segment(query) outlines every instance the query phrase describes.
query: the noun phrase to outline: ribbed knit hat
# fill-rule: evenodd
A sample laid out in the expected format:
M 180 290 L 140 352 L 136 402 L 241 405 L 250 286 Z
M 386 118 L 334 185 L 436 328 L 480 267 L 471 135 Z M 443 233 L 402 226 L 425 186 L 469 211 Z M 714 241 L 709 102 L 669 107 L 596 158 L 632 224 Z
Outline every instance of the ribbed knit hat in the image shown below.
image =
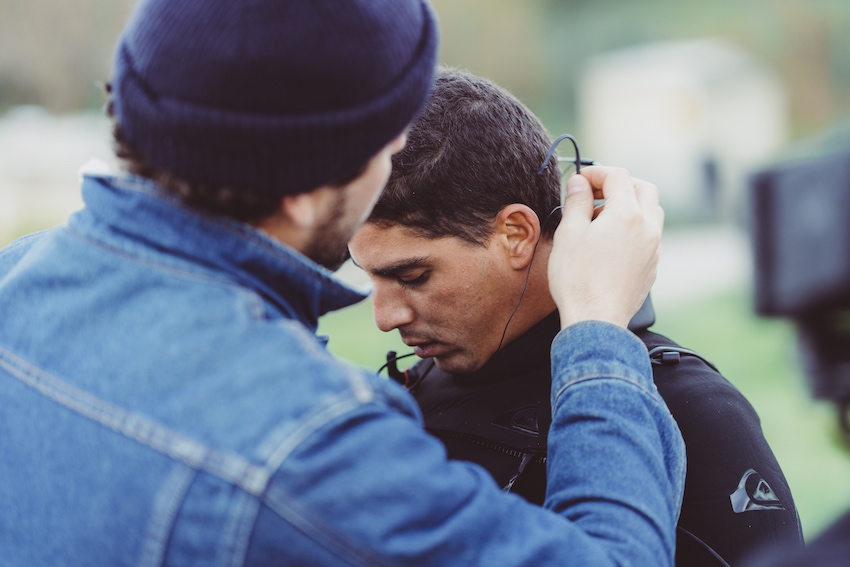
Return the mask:
M 423 106 L 432 82 L 437 50 L 437 23 L 427 0 L 141 0 L 117 46 L 112 79 L 114 108 L 124 139 L 138 153 L 158 167 L 188 181 L 276 196 L 303 192 L 352 175 L 411 122 Z

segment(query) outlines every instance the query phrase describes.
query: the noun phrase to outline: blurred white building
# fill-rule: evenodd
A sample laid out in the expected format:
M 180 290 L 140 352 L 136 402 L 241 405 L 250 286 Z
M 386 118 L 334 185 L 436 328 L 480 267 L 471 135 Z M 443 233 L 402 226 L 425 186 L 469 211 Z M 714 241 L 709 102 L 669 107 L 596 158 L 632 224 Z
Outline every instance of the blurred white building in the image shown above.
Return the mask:
M 787 114 L 785 90 L 776 76 L 762 63 L 750 54 L 718 38 L 644 45 L 599 55 L 589 60 L 581 78 L 578 96 L 582 153 L 602 163 L 627 167 L 635 176 L 650 180 L 659 186 L 663 205 L 671 222 L 714 219 L 727 220 L 741 217 L 737 211 L 743 202 L 747 175 L 787 141 Z

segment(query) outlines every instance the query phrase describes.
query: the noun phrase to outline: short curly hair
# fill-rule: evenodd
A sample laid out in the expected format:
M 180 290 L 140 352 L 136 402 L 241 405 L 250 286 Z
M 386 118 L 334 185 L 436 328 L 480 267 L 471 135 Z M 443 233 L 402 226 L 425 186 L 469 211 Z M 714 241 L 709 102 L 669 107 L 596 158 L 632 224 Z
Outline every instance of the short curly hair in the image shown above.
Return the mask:
M 513 203 L 522 203 L 534 210 L 544 225 L 543 236 L 551 238 L 560 219 L 560 211 L 552 212 L 560 202 L 560 174 L 557 166 L 547 167 L 541 175 L 536 174 L 550 145 L 550 138 L 544 127 L 534 114 L 509 92 L 488 80 L 457 69 L 440 67 L 428 103 L 408 133 L 406 147 L 393 157 L 390 178 L 368 221 L 381 226 L 403 225 L 426 237 L 454 236 L 474 244 L 483 244 L 492 233 L 492 222 L 502 208 Z

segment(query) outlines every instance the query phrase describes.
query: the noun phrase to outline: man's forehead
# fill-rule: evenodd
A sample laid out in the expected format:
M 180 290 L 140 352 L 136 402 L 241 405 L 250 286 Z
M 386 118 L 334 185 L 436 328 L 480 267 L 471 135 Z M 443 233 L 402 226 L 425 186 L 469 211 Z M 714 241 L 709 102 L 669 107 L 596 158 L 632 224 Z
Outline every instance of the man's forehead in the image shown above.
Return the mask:
M 355 235 L 350 244 L 353 263 L 374 274 L 392 273 L 403 269 L 435 264 L 448 250 L 446 245 L 452 240 L 461 240 L 455 237 L 430 238 L 403 225 L 384 226 L 368 222 Z

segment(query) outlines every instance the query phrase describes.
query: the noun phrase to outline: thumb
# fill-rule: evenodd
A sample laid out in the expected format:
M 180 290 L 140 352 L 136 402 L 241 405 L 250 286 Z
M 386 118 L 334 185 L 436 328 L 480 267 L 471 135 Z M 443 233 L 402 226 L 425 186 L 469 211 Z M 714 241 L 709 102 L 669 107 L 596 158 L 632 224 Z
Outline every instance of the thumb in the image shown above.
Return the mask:
M 593 217 L 594 201 L 593 192 L 587 179 L 581 175 L 572 175 L 568 181 L 566 188 L 566 193 L 561 223 L 571 225 L 581 225 L 589 223 Z

